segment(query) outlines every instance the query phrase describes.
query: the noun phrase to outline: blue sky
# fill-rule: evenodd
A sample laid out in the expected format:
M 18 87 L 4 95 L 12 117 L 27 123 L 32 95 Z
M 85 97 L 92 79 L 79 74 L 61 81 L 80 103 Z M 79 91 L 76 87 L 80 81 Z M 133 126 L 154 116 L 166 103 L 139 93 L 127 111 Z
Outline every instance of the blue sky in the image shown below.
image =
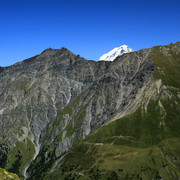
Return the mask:
M 113 49 L 124 44 L 129 45 L 132 49 L 137 50 L 144 48 L 149 48 L 156 45 L 163 45 L 180 41 L 180 0 L 152 0 L 148 1 L 142 0 L 131 0 L 127 1 L 115 0 L 67 0 L 63 1 L 59 0 L 0 0 L 0 66 L 7 66 L 41 53 L 45 48 L 57 48 L 66 47 L 76 54 L 78 54 L 87 59 L 98 60 L 101 55 Z

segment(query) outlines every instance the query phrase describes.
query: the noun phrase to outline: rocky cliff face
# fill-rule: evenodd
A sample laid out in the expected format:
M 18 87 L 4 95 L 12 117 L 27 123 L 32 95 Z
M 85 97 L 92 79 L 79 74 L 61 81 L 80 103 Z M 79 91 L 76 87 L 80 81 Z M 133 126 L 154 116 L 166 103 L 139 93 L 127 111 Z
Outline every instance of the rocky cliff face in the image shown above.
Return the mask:
M 21 179 L 26 178 L 32 178 L 39 179 L 46 178 L 46 175 L 62 168 L 63 164 L 66 160 L 64 154 L 87 138 L 92 137 L 88 135 L 95 134 L 94 138 L 86 141 L 94 143 L 105 143 L 96 139 L 96 135 L 101 127 L 108 127 L 119 119 L 122 119 L 137 112 L 141 106 L 146 114 L 148 114 L 150 101 L 160 98 L 157 107 L 161 109 L 159 113 L 164 118 L 167 113 L 161 98 L 173 97 L 171 90 L 176 92 L 178 99 L 179 87 L 178 73 L 180 44 L 176 43 L 169 46 L 164 46 L 151 49 L 145 49 L 118 57 L 112 62 L 96 61 L 89 61 L 79 56 L 77 56 L 65 48 L 57 49 L 47 49 L 39 55 L 5 68 L 0 68 L 0 139 L 1 146 L 0 153 L 0 166 L 18 174 Z M 179 114 L 176 112 L 177 125 L 179 125 Z M 119 134 L 108 134 L 112 137 L 116 136 L 120 136 L 122 132 Z M 179 100 L 177 100 L 177 105 L 171 105 L 179 109 Z M 66 177 L 61 174 L 53 179 Z M 171 77 L 171 72 L 175 73 L 175 78 Z M 160 124 L 165 123 L 162 117 Z M 124 132 L 126 131 L 127 125 L 124 126 Z M 169 66 L 165 65 L 170 62 Z M 174 69 L 168 68 L 172 66 Z M 112 144 L 114 142 L 108 141 Z
M 92 132 L 96 131 L 100 127 L 106 123 L 112 118 L 114 118 L 115 115 L 124 116 L 135 111 L 141 101 L 143 93 L 145 92 L 147 84 L 151 83 L 150 77 L 153 70 L 153 66 L 152 61 L 149 55 L 152 52 L 149 50 L 144 50 L 137 52 L 131 56 L 126 55 L 121 58 L 114 63 L 107 64 L 102 62 L 96 63 L 96 68 L 94 68 L 95 72 L 93 74 L 94 79 L 90 85 L 85 87 L 83 91 L 73 100 L 69 103 L 67 107 L 55 118 L 47 125 L 46 130 L 42 134 L 42 140 L 45 144 L 50 146 L 55 145 L 55 150 L 56 156 L 59 156 L 66 151 L 73 145 L 82 140 Z M 57 139 L 57 144 L 54 144 Z

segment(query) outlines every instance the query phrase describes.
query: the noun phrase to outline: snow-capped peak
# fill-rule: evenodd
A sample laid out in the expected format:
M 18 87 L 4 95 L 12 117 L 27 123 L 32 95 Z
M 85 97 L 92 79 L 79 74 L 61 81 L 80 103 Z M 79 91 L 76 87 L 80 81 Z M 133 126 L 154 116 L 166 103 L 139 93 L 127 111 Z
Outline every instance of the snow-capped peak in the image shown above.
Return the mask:
M 121 45 L 123 46 L 117 47 L 115 48 L 106 54 L 102 55 L 99 60 L 100 61 L 112 61 L 117 57 L 123 55 L 124 53 L 128 53 L 133 51 L 131 48 L 126 45 Z

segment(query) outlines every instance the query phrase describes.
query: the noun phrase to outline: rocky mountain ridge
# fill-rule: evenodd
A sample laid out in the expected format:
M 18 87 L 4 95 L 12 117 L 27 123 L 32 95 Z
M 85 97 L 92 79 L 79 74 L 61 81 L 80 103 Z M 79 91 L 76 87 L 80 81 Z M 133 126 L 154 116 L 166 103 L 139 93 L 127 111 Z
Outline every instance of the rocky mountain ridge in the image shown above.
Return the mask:
M 84 140 L 85 142 L 82 148 L 89 146 L 88 142 L 104 144 L 101 138 L 96 139 L 96 133 L 101 135 L 101 128 L 112 126 L 113 123 L 137 112 L 141 106 L 143 115 L 146 120 L 146 113 L 148 115 L 151 102 L 158 99 L 158 104 L 153 106 L 159 109 L 157 117 L 161 117 L 157 122 L 162 125 L 166 123 L 168 132 L 164 134 L 159 135 L 157 143 L 164 139 L 165 134 L 168 137 L 174 137 L 174 135 L 169 136 L 174 121 L 168 125 L 169 121 L 165 122 L 166 116 L 171 119 L 168 115 L 168 111 L 165 106 L 165 100 L 169 97 L 176 98 L 176 106 L 172 100 L 172 105 L 175 109 L 179 109 L 179 101 L 178 97 L 179 89 L 178 73 L 179 61 L 180 44 L 176 43 L 168 46 L 162 46 L 149 49 L 145 49 L 120 56 L 113 62 L 98 61 L 100 62 L 90 61 L 74 54 L 65 48 L 57 49 L 47 49 L 39 55 L 15 64 L 15 65 L 0 69 L 0 95 L 1 99 L 0 106 L 0 147 L 0 167 L 4 168 L 19 175 L 21 179 L 46 179 L 50 179 L 64 178 L 72 174 L 70 170 L 64 174 L 59 174 L 57 178 L 52 173 L 66 165 L 68 153 L 73 154 L 69 150 L 76 146 Z M 140 144 L 144 148 L 155 144 L 153 137 L 151 140 L 139 140 L 134 144 Z M 114 134 L 110 134 L 105 138 L 111 138 L 129 135 L 125 133 L 127 125 L 123 125 L 124 130 Z M 179 124 L 179 115 L 177 110 L 176 114 L 177 128 Z M 82 170 L 75 169 L 74 173 L 82 173 Z M 171 170 L 177 175 L 172 177 L 178 177 L 178 171 Z M 175 69 L 168 69 L 167 62 L 171 68 L 175 65 Z M 176 78 L 171 78 L 173 72 Z M 149 121 L 154 123 L 153 118 Z M 166 60 L 161 62 L 161 58 Z M 175 129 L 176 134 L 178 137 L 178 133 Z M 135 135 L 130 134 L 136 139 Z M 90 177 L 87 173 L 86 178 Z M 75 156 L 69 156 L 73 159 Z M 51 178 L 47 174 L 51 174 Z

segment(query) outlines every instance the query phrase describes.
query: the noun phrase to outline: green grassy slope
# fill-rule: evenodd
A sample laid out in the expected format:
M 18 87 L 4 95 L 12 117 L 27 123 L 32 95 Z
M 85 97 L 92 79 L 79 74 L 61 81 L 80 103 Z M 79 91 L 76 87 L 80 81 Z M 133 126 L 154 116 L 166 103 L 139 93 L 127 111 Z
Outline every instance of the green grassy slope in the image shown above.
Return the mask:
M 19 180 L 19 178 L 16 174 L 10 173 L 9 172 L 5 170 L 0 168 L 0 179 L 3 180 Z
M 104 145 L 84 142 L 75 147 L 69 152 L 65 156 L 63 159 L 62 165 L 56 169 L 56 167 L 53 171 L 53 173 L 49 173 L 44 179 L 80 179 L 78 178 L 85 179 L 154 179 L 177 179 L 180 175 L 180 171 L 178 167 L 179 162 L 177 157 L 179 156 L 179 138 L 172 139 L 168 139 L 162 142 L 156 146 L 152 146 L 147 148 L 135 148 L 128 146 L 123 145 L 103 144 Z
M 124 145 L 128 145 L 141 148 L 145 147 L 149 147 L 149 146 L 158 144 L 158 143 L 166 138 L 176 137 L 180 137 L 180 102 L 179 105 L 176 104 L 179 100 L 174 97 L 170 100 L 166 99 L 161 100 L 161 103 L 164 108 L 166 114 L 165 115 L 158 103 L 160 101 L 159 98 L 150 101 L 147 107 L 147 111 L 144 110 L 142 106 L 138 108 L 136 112 L 132 114 L 118 120 L 102 127 L 95 133 L 89 136 L 86 140 L 90 142 L 101 143 L 110 143 Z
M 21 178 L 19 179 L 24 179 L 23 172 L 24 169 L 27 163 L 31 162 L 30 161 L 33 157 L 35 153 L 35 149 L 33 143 L 28 139 L 23 140 L 25 141 L 21 141 L 17 142 L 15 146 L 8 152 L 7 157 L 7 163 L 5 167 L 5 169 L 6 169 L 10 172 L 16 173 Z
M 180 42 L 176 42 L 178 43 L 167 45 L 169 46 L 158 46 L 153 48 L 153 62 L 156 66 L 156 70 L 154 73 L 154 77 L 157 79 L 162 79 L 163 83 L 164 84 L 166 85 L 175 87 L 180 88 L 180 51 L 179 53 L 180 46 Z

